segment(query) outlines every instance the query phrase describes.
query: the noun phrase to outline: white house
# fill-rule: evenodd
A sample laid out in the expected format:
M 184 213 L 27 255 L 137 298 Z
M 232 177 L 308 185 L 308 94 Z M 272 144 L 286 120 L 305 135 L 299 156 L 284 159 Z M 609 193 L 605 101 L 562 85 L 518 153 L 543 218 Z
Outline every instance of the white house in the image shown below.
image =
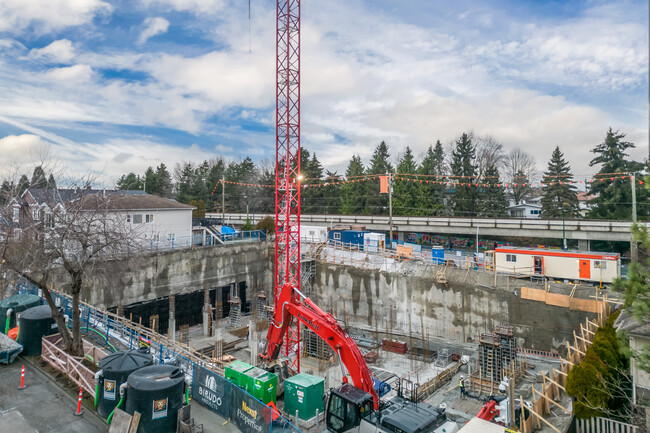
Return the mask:
M 628 310 L 623 310 L 615 322 L 614 327 L 620 332 L 625 331 L 628 335 L 630 349 L 635 352 L 638 352 L 650 345 L 650 322 L 640 323 L 632 316 Z M 632 405 L 638 405 L 645 410 L 646 425 L 650 425 L 650 409 L 647 405 L 650 400 L 650 374 L 638 366 L 638 362 L 632 357 L 630 363 L 630 374 L 632 381 Z
M 33 221 L 42 221 L 45 226 L 54 226 L 54 215 L 65 211 L 66 205 L 83 197 L 82 211 L 96 211 L 98 206 L 102 206 L 112 216 L 110 220 L 123 225 L 142 240 L 145 247 L 166 249 L 192 245 L 192 211 L 195 207 L 172 200 L 149 194 L 142 191 L 102 190 L 44 189 L 29 189 L 22 195 L 22 203 L 14 202 L 14 222 L 18 222 L 21 218 L 28 218 Z M 112 200 L 95 200 L 93 199 L 109 196 Z
M 531 203 L 523 202 L 519 204 L 511 204 L 508 209 L 509 215 L 514 218 L 540 218 L 540 215 L 542 207 L 541 205 Z

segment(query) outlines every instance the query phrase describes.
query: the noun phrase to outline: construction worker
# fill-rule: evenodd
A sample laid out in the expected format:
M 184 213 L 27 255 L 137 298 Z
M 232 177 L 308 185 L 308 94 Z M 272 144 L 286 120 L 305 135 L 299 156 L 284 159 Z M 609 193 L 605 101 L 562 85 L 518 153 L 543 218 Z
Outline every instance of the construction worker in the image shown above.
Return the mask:
M 464 376 L 462 374 L 459 380 L 459 386 L 462 399 L 463 398 L 467 395 L 465 387 Z

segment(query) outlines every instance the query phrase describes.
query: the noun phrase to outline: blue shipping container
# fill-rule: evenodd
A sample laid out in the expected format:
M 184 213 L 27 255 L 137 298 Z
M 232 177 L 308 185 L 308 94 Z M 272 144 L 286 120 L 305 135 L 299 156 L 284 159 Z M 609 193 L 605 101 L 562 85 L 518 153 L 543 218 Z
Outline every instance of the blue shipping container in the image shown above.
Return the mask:
M 370 231 L 343 230 L 330 230 L 328 233 L 328 239 L 334 241 L 343 243 L 345 245 L 350 245 L 362 247 L 364 246 L 364 235 Z

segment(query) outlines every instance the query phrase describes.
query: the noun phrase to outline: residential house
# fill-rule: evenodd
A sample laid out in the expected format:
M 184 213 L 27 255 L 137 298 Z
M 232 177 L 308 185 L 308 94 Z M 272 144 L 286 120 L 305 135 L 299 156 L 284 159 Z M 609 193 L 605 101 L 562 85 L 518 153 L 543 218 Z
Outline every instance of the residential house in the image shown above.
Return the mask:
M 628 335 L 630 349 L 638 353 L 642 348 L 650 346 L 650 322 L 646 321 L 641 323 L 632 316 L 628 310 L 623 310 L 617 319 L 614 326 L 618 331 L 625 331 Z M 632 381 L 632 403 L 644 409 L 645 413 L 646 425 L 650 427 L 650 373 L 640 368 L 636 360 L 632 358 L 630 364 L 630 374 Z
M 516 218 L 540 218 L 540 215 L 542 207 L 540 204 L 536 204 L 524 202 L 517 204 L 511 204 L 508 209 L 509 217 Z
M 56 215 L 65 214 L 66 209 L 79 200 L 84 200 L 78 209 L 83 212 L 97 211 L 100 206 L 110 217 L 110 221 L 121 225 L 139 238 L 145 247 L 166 249 L 192 245 L 192 211 L 195 207 L 172 200 L 149 194 L 143 191 L 56 189 L 28 189 L 20 199 L 12 202 L 14 222 L 19 226 L 23 218 L 35 222 L 40 221 L 46 226 L 54 227 Z

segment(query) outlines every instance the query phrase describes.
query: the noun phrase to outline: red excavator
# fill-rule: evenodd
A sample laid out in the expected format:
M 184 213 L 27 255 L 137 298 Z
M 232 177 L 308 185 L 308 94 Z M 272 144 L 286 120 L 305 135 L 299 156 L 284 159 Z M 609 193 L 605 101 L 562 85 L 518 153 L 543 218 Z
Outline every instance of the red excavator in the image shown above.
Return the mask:
M 410 401 L 399 395 L 386 402 L 381 402 L 378 394 L 374 387 L 370 371 L 363 356 L 355 342 L 341 326 L 333 315 L 324 311 L 297 289 L 294 285 L 288 283 L 283 286 L 276 305 L 281 307 L 276 309 L 268 331 L 266 353 L 261 356 L 267 364 L 267 368 L 277 360 L 286 331 L 293 321 L 297 320 L 324 340 L 338 355 L 350 378 L 344 376 L 342 386 L 331 390 L 326 410 L 326 422 L 328 430 L 336 433 L 349 432 L 401 432 L 405 433 L 454 432 L 456 424 L 446 420 L 445 410 L 434 407 L 424 402 Z M 353 386 L 348 383 L 351 378 Z

